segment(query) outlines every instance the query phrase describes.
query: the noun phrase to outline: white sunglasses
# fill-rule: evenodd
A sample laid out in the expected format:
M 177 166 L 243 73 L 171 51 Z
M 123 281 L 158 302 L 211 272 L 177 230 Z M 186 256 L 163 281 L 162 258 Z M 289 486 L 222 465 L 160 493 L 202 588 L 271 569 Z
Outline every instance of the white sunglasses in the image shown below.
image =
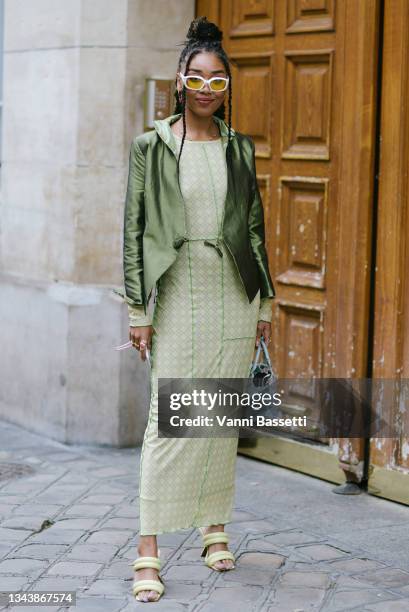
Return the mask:
M 209 79 L 206 79 L 198 75 L 185 75 L 180 72 L 178 73 L 187 89 L 194 91 L 201 91 L 207 83 L 212 91 L 217 92 L 221 92 L 226 90 L 229 82 L 229 78 L 219 77 L 213 77 Z

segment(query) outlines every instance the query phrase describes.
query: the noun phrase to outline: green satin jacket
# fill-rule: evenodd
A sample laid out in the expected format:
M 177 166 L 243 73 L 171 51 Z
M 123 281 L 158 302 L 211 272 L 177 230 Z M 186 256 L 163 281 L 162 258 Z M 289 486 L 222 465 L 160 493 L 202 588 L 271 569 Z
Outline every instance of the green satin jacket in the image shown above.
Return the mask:
M 177 173 L 177 151 L 170 125 L 182 115 L 176 114 L 154 122 L 154 129 L 135 137 L 132 143 L 129 158 L 129 171 L 124 213 L 123 250 L 124 290 L 112 289 L 131 305 L 143 305 L 145 313 L 151 293 L 162 275 L 175 260 L 179 249 L 187 238 L 184 211 L 184 204 Z M 265 243 L 264 212 L 256 178 L 254 143 L 250 137 L 231 129 L 232 147 L 231 166 L 228 164 L 228 184 L 223 225 L 217 238 L 205 242 L 222 252 L 218 247 L 219 241 L 223 241 L 232 257 L 250 303 L 260 288 L 260 297 L 275 297 L 275 290 L 270 276 Z M 228 135 L 228 126 L 222 119 L 212 116 L 218 124 L 226 150 Z

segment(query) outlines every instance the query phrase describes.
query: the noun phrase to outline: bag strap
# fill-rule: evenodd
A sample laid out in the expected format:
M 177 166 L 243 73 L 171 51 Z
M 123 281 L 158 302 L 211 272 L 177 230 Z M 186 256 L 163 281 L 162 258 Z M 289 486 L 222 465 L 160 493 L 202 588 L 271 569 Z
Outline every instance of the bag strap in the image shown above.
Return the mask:
M 251 366 L 250 371 L 250 376 L 252 375 L 258 363 L 260 355 L 261 349 L 262 349 L 269 367 L 272 369 L 271 362 L 266 343 L 265 342 L 263 336 L 261 336 L 259 344 L 257 348 L 256 354 Z
M 262 345 L 265 357 L 266 357 L 266 360 L 271 369 L 272 369 L 271 361 L 270 358 L 266 343 L 265 342 L 263 336 L 262 336 L 260 340 L 260 344 Z

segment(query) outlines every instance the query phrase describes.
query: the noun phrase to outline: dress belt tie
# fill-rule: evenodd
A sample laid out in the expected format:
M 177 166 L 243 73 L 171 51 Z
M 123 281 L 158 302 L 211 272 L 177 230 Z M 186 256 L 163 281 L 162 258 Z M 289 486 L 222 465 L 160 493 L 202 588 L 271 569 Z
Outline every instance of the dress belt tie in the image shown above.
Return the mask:
M 214 238 L 191 238 L 183 236 L 174 240 L 173 244 L 174 248 L 179 249 L 185 241 L 203 240 L 204 244 L 207 246 L 211 246 L 215 248 L 218 254 L 222 257 L 223 253 L 219 245 L 222 239 L 218 237 Z

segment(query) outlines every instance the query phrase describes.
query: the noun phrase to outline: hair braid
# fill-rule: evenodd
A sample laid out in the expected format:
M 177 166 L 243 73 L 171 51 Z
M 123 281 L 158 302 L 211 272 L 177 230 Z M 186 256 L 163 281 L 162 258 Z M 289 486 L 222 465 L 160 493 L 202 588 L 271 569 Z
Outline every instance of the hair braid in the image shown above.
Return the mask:
M 228 91 L 229 89 L 228 104 L 229 111 L 228 118 L 228 137 L 227 154 L 230 160 L 231 154 L 231 132 L 232 110 L 232 82 L 231 73 L 229 65 L 227 65 L 227 73 L 229 78 Z
M 180 159 L 185 139 L 186 135 L 186 90 L 187 89 L 183 88 L 182 93 L 182 111 L 183 133 L 182 140 L 181 144 L 179 154 L 177 161 L 177 165 L 178 173 L 179 175 L 179 169 Z
M 223 36 L 221 31 L 216 24 L 207 21 L 207 17 L 198 17 L 191 22 L 187 35 L 187 40 L 180 44 L 185 44 L 179 59 L 177 72 L 180 72 L 184 62 L 186 62 L 185 73 L 188 73 L 189 65 L 194 56 L 203 51 L 213 53 L 222 61 L 229 79 L 228 92 L 229 90 L 228 106 L 229 110 L 228 123 L 228 133 L 227 156 L 229 160 L 231 157 L 231 130 L 232 108 L 232 80 L 229 59 L 221 43 Z M 183 85 L 181 96 L 175 88 L 175 96 L 176 102 L 174 110 L 174 114 L 182 113 L 183 131 L 183 135 L 177 162 L 177 168 L 179 174 L 179 163 L 186 135 L 186 87 Z M 215 111 L 214 115 L 223 120 L 225 119 L 225 102 L 223 101 L 219 108 Z

